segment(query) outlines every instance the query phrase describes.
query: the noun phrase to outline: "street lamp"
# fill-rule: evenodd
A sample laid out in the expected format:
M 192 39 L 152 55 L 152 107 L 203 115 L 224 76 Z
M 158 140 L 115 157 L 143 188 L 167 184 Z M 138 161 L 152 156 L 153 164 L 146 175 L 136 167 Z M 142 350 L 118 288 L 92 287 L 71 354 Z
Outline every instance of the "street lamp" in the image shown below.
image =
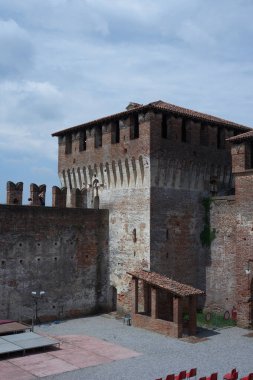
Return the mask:
M 32 291 L 31 294 L 34 301 L 34 309 L 35 309 L 33 313 L 32 326 L 32 331 L 33 329 L 34 319 L 36 324 L 37 320 L 40 324 L 41 323 L 39 318 L 38 315 L 38 303 L 39 299 L 40 299 L 45 295 L 45 291 Z

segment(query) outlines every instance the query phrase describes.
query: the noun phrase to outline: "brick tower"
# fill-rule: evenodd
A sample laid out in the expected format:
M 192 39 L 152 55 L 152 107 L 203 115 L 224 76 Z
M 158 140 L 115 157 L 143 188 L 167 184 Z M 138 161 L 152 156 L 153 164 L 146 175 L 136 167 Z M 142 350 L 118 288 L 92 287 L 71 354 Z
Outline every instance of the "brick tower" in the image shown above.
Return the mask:
M 125 111 L 54 133 L 58 137 L 59 147 L 59 176 L 62 186 L 67 188 L 68 207 L 74 207 L 72 193 L 78 190 L 85 194 L 85 207 L 109 209 L 109 249 L 110 255 L 109 266 L 112 305 L 119 310 L 130 310 L 129 288 L 130 278 L 126 272 L 140 268 L 157 272 L 179 281 L 205 290 L 206 278 L 206 259 L 209 248 L 204 245 L 200 238 L 203 227 L 204 210 L 203 199 L 211 195 L 232 193 L 233 189 L 231 170 L 230 144 L 226 139 L 248 130 L 249 128 L 215 117 L 172 105 L 161 101 L 157 101 L 146 105 L 131 103 Z

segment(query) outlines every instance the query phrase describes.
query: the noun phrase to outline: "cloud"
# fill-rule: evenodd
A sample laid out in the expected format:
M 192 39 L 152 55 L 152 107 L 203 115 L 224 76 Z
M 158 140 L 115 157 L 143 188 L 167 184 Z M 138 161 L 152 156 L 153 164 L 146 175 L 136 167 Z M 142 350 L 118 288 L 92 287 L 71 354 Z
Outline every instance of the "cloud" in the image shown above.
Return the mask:
M 9 20 L 0 20 L 0 49 L 1 53 L 0 58 L 0 79 L 11 77 L 21 76 L 30 69 L 29 68 L 33 63 L 34 53 L 34 49 L 30 38 L 28 33 L 15 22 L 15 21 L 11 19 Z
M 33 176 L 31 160 L 34 155 L 38 161 L 43 159 L 43 165 L 35 163 L 34 167 L 39 168 L 53 165 L 57 158 L 57 139 L 51 138 L 51 133 L 90 120 L 120 111 L 131 101 L 145 103 L 159 99 L 250 125 L 252 121 L 253 52 L 251 46 L 253 35 L 253 25 L 251 19 L 253 4 L 251 0 L 225 0 L 221 2 L 208 0 L 135 0 L 44 0 L 8 1 L 0 0 L 0 47 L 2 53 L 0 57 L 0 150 L 5 158 L 15 158 L 24 164 L 27 159 L 29 163 L 29 175 Z
M 0 83 L 0 94 L 2 95 L 0 98 L 0 127 L 6 122 L 17 123 L 20 125 L 24 124 L 28 127 L 37 123 L 38 127 L 41 122 L 45 123 L 46 122 L 51 123 L 56 119 L 61 119 L 63 113 L 62 110 L 62 93 L 54 86 L 47 82 L 24 81 L 18 82 L 7 81 Z M 7 103 L 9 107 L 5 107 Z

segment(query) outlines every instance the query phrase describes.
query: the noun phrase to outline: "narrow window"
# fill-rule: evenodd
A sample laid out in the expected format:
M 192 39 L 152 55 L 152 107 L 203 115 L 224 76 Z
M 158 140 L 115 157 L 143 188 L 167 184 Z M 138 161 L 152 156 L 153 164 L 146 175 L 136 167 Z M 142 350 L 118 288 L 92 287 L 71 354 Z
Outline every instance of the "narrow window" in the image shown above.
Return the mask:
M 134 243 L 136 243 L 137 239 L 136 233 L 136 229 L 134 228 L 132 232 L 132 238 Z
M 250 168 L 253 168 L 253 141 L 251 141 L 250 144 Z
M 218 127 L 217 128 L 217 148 L 220 149 L 224 148 L 225 144 L 225 132 L 224 128 Z
M 207 125 L 203 123 L 201 124 L 200 133 L 200 145 L 207 146 L 208 146 L 208 125 Z
M 169 238 L 169 231 L 170 230 L 166 229 L 166 239 L 168 242 Z
M 186 132 L 186 120 L 184 119 L 182 119 L 181 135 L 181 140 L 182 142 L 186 142 L 187 141 Z
M 95 130 L 95 148 L 103 147 L 102 146 L 102 128 L 100 127 L 96 127 Z
M 161 128 L 162 138 L 165 138 L 166 140 L 167 136 L 167 116 L 166 114 L 162 114 L 162 123 Z
M 130 139 L 135 139 L 139 138 L 139 123 L 138 114 L 137 114 L 133 116 L 131 121 L 130 130 Z
M 116 121 L 112 123 L 111 132 L 111 143 L 114 144 L 119 143 L 120 141 L 120 135 L 119 120 Z
M 79 147 L 79 151 L 85 151 L 86 149 L 86 130 L 82 131 L 80 133 Z
M 65 152 L 65 154 L 71 154 L 72 152 L 72 136 L 73 135 L 69 134 L 67 135 L 66 136 Z

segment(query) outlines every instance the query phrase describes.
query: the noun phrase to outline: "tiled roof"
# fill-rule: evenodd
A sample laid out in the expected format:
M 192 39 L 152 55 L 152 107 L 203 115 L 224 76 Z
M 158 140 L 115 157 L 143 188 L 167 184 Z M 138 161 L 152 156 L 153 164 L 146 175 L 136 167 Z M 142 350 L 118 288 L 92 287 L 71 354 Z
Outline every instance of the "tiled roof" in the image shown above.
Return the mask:
M 191 286 L 178 282 L 169 278 L 165 276 L 154 272 L 150 272 L 142 270 L 139 270 L 131 272 L 126 272 L 133 277 L 143 280 L 148 283 L 152 285 L 168 291 L 173 294 L 180 297 L 195 295 L 200 295 L 204 294 L 204 292 Z
M 227 140 L 231 142 L 236 142 L 246 140 L 252 140 L 253 138 L 253 130 L 249 131 L 245 133 L 240 134 L 229 138 Z
M 76 132 L 80 129 L 90 127 L 95 125 L 99 125 L 115 120 L 126 117 L 132 114 L 140 112 L 146 112 L 150 110 L 157 111 L 166 111 L 178 116 L 186 116 L 192 118 L 196 120 L 203 121 L 213 124 L 227 126 L 237 129 L 250 130 L 250 128 L 236 123 L 213 116 L 195 111 L 168 103 L 159 100 L 148 104 L 134 107 L 122 112 L 111 115 L 82 124 L 69 128 L 53 133 L 52 136 L 59 136 L 63 135 L 67 133 Z

